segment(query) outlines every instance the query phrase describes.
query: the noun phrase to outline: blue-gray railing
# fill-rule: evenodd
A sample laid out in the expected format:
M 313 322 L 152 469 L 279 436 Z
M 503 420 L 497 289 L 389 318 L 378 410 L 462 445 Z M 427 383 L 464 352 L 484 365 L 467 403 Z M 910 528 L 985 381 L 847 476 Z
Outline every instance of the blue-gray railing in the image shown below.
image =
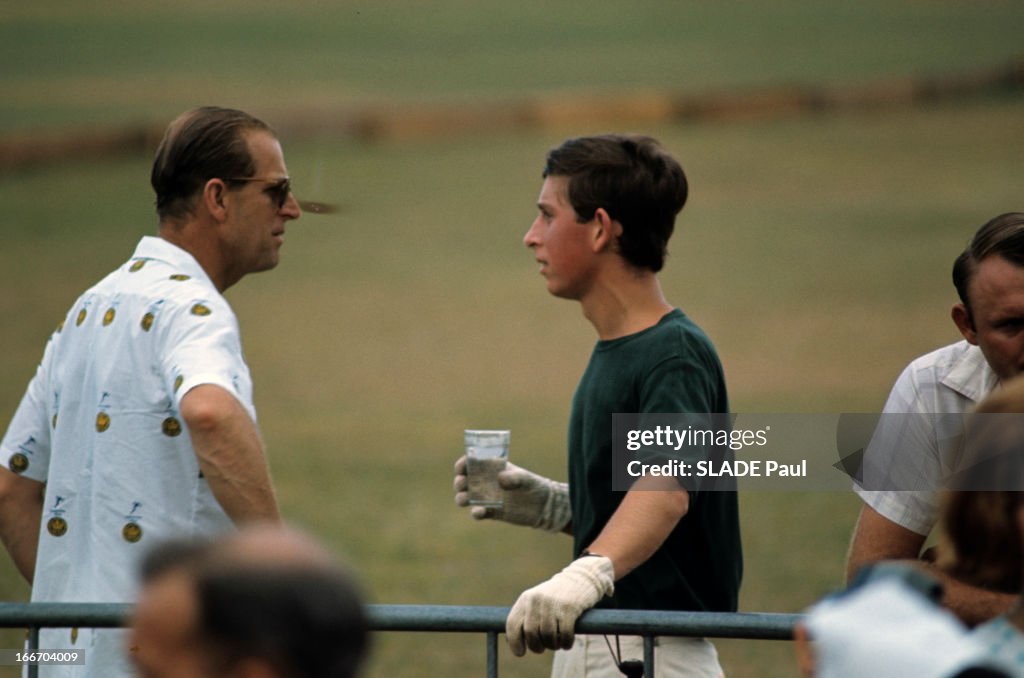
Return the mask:
M 654 677 L 654 638 L 658 636 L 677 636 L 769 640 L 790 640 L 800 615 L 777 613 L 741 613 L 592 610 L 582 616 L 576 626 L 576 633 L 632 635 L 644 637 L 644 677 Z M 498 636 L 503 633 L 509 607 L 493 607 L 434 605 L 369 605 L 368 612 L 371 628 L 376 631 L 486 633 L 486 651 L 487 677 L 496 678 L 498 674 Z M 38 647 L 39 628 L 106 628 L 124 626 L 131 608 L 126 604 L 67 603 L 0 603 L 0 628 L 24 628 L 28 630 L 29 647 Z M 29 676 L 35 676 L 35 666 L 29 666 Z

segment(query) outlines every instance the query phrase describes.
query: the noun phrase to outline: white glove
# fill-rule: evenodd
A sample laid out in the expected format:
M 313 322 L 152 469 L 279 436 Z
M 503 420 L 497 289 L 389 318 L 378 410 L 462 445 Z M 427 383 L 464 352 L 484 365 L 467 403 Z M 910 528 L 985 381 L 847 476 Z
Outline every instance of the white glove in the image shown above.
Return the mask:
M 512 608 L 506 621 L 507 638 L 512 654 L 523 657 L 527 648 L 536 653 L 540 653 L 547 649 L 569 649 L 573 644 L 575 623 L 582 613 L 592 607 L 605 596 L 614 593 L 614 573 L 612 561 L 604 556 L 591 555 L 580 557 L 550 579 L 522 593 Z
M 470 513 L 476 520 L 492 519 L 553 532 L 560 532 L 571 521 L 571 507 L 569 502 L 568 485 L 535 474 L 508 462 L 506 468 L 497 475 L 503 503 L 501 507 L 473 506 Z M 462 456 L 456 461 L 454 482 L 455 502 L 458 506 L 468 506 L 468 479 L 466 473 L 466 457 Z

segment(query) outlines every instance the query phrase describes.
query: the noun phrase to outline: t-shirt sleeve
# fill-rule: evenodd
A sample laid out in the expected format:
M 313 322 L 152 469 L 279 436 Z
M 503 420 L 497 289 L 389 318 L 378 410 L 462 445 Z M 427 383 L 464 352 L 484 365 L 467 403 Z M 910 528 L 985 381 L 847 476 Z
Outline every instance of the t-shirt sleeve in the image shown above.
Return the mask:
M 679 462 L 694 470 L 699 462 L 719 462 L 731 455 L 728 446 L 721 445 L 723 433 L 727 438 L 730 421 L 727 412 L 719 412 L 724 397 L 722 380 L 716 364 L 710 365 L 697 354 L 673 355 L 661 361 L 647 374 L 640 392 L 641 414 L 640 428 L 646 430 L 666 425 L 686 437 L 679 437 L 665 445 L 643 450 L 636 456 L 647 463 Z M 692 474 L 687 481 L 680 478 L 680 483 L 692 491 L 709 488 L 708 482 L 694 480 Z
M 647 374 L 642 385 L 640 395 L 641 413 L 692 413 L 703 414 L 714 413 L 719 397 L 719 382 L 704 363 L 695 356 L 682 355 L 669 357 L 656 364 Z

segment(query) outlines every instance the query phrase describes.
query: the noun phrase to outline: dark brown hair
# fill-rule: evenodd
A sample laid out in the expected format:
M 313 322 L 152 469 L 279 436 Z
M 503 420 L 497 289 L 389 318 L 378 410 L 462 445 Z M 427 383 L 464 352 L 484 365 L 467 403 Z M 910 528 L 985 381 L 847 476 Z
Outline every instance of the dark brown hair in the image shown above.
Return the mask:
M 253 130 L 273 132 L 266 123 L 242 111 L 216 107 L 200 107 L 182 114 L 169 125 L 156 152 L 151 174 L 151 183 L 156 195 L 156 208 L 161 220 L 183 218 L 191 213 L 197 193 L 212 178 L 227 179 L 252 176 L 255 171 L 254 163 L 249 150 L 246 133 Z
M 1024 213 L 1013 212 L 1002 214 L 988 221 L 974 235 L 967 247 L 955 260 L 952 272 L 953 283 L 960 299 L 968 313 L 968 317 L 972 318 L 968 292 L 969 285 L 980 261 L 992 255 L 999 255 L 1008 261 L 1019 266 L 1024 266 Z
M 620 254 L 634 266 L 656 272 L 662 269 L 667 252 L 667 243 L 673 232 L 676 216 L 685 204 L 688 194 L 688 184 L 681 165 L 652 138 L 632 135 L 602 135 L 569 139 L 548 154 L 543 176 L 564 176 L 569 178 L 568 197 L 580 222 L 590 221 L 598 208 L 602 208 L 623 226 L 618 243 Z

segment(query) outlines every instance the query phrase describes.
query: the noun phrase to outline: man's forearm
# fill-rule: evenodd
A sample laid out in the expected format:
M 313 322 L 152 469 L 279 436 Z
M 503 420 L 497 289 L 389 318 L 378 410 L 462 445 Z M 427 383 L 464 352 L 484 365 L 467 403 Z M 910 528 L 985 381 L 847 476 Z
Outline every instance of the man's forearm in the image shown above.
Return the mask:
M 188 426 L 193 445 L 200 467 L 214 495 L 227 514 L 237 524 L 256 521 L 276 521 L 281 518 L 272 485 L 262 442 L 255 424 L 241 405 L 231 394 L 217 386 L 203 385 L 197 387 L 184 396 L 181 403 L 182 415 Z
M 634 488 L 627 493 L 620 505 L 588 550 L 607 557 L 612 561 L 616 580 L 620 579 L 645 562 L 658 550 L 678 523 L 687 513 L 689 506 L 689 494 L 671 479 L 659 479 L 651 478 L 640 481 L 650 481 L 642 489 Z M 667 484 L 657 482 L 667 480 Z
M 885 560 L 917 559 L 926 537 L 899 525 L 886 518 L 866 504 L 862 508 L 856 524 L 847 557 L 846 574 L 847 582 L 851 582 L 860 569 L 868 565 Z
M 0 537 L 21 575 L 31 584 L 33 580 L 42 512 L 44 487 L 43 483 L 18 476 L 6 469 L 0 468 Z

